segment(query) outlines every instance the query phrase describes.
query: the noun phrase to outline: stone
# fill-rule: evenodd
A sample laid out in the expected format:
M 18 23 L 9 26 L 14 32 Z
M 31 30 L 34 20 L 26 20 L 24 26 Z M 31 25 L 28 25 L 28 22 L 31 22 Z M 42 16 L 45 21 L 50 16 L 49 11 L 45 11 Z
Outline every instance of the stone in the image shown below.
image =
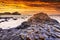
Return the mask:
M 0 40 L 60 40 L 60 23 L 54 19 L 51 19 L 47 14 L 43 13 L 38 13 L 34 15 L 26 21 L 22 23 L 22 24 L 17 26 L 16 28 L 4 29 L 0 29 Z
M 31 26 L 29 24 L 28 22 L 23 22 L 22 24 L 15 28 L 18 29 L 24 29 Z
M 41 23 L 46 21 L 50 21 L 50 18 L 47 14 L 43 13 L 36 13 L 38 14 L 34 14 L 30 19 L 27 20 L 30 22 L 41 22 Z

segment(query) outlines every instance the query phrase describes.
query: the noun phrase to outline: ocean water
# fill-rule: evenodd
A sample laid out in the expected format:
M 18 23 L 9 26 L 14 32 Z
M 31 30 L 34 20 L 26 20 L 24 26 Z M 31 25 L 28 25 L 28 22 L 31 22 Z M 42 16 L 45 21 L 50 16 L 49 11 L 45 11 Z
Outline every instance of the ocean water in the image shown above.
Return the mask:
M 51 18 L 57 20 L 60 24 L 60 16 L 50 16 Z
M 5 19 L 0 19 L 0 28 L 7 29 L 15 27 L 17 27 L 19 24 L 20 26 L 22 22 L 27 21 L 27 19 L 31 16 L 25 15 L 1 15 L 0 17 L 14 17 L 7 20 L 9 21 L 5 21 Z M 18 20 L 13 20 L 16 19 Z M 2 22 L 1 23 L 1 21 L 2 21 Z
M 0 28 L 7 29 L 11 28 L 16 27 L 19 25 L 21 25 L 21 23 L 28 20 L 31 16 L 32 15 L 1 15 L 0 17 L 14 17 L 12 18 L 11 18 L 6 21 L 4 20 L 6 19 L 0 19 Z M 60 16 L 49 16 L 52 18 L 58 21 L 59 23 L 60 21 Z M 16 20 L 13 19 L 18 19 Z

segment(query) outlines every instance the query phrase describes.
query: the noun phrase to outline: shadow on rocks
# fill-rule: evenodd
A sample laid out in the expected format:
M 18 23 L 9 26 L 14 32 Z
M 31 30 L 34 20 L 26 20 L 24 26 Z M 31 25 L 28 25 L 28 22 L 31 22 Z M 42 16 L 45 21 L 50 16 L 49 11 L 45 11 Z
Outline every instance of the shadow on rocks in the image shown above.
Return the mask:
M 25 21 L 25 22 L 22 23 L 22 24 L 15 28 L 16 29 L 24 29 L 30 27 L 30 23 L 29 23 Z

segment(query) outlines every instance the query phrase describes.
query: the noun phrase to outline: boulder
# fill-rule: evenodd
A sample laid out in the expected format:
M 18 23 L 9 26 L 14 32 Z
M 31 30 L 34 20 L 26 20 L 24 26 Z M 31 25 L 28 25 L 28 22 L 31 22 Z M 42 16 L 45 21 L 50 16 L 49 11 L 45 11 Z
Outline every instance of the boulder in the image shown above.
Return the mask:
M 24 29 L 28 27 L 30 27 L 30 23 L 29 23 L 25 21 L 26 22 L 24 22 L 20 25 L 17 27 L 15 28 L 18 29 Z
M 53 24 L 59 24 L 59 22 L 57 20 L 53 19 L 52 19 L 46 14 L 41 12 L 41 13 L 34 14 L 29 20 L 28 18 L 28 22 L 33 23 L 42 23 Z

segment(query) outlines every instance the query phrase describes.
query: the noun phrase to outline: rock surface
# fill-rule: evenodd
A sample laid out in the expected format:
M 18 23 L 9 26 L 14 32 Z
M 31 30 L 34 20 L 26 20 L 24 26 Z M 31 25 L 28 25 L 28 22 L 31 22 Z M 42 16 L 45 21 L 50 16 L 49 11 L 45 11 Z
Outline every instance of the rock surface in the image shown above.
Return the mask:
M 34 15 L 32 15 L 34 16 L 27 20 L 30 22 L 33 23 L 53 23 L 51 24 L 60 23 L 55 20 L 50 18 L 47 14 L 42 13 L 38 13 Z
M 34 16 L 29 19 L 28 20 L 28 21 L 22 23 L 22 24 L 15 28 L 5 29 L 1 29 L 0 27 L 0 40 L 60 40 L 60 26 L 59 22 L 55 21 L 57 20 L 51 19 L 47 14 L 41 13 L 37 13 L 39 14 L 32 15 Z

